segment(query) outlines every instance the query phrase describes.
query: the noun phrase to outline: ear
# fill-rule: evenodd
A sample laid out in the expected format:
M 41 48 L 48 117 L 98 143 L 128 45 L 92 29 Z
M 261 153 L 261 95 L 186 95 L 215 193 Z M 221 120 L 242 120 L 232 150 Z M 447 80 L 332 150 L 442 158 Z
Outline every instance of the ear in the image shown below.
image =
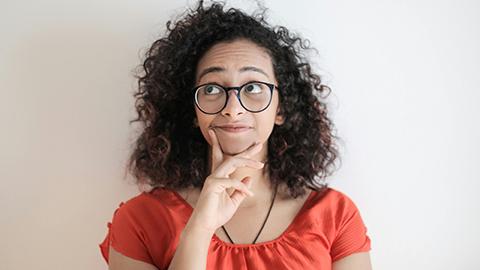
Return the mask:
M 278 107 L 277 112 L 275 119 L 275 124 L 277 125 L 281 125 L 283 124 L 285 120 L 282 113 L 280 111 L 280 107 Z

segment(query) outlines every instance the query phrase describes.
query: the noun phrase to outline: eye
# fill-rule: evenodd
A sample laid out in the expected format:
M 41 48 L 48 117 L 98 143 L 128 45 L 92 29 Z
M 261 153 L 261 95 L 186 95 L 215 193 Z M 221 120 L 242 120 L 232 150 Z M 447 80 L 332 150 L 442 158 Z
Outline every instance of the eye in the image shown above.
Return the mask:
M 219 86 L 215 85 L 207 85 L 203 87 L 203 90 L 202 90 L 205 95 L 213 95 L 218 94 L 222 92 L 222 90 Z
M 251 83 L 244 86 L 244 90 L 249 94 L 254 94 L 261 93 L 263 90 L 263 85 L 258 83 Z

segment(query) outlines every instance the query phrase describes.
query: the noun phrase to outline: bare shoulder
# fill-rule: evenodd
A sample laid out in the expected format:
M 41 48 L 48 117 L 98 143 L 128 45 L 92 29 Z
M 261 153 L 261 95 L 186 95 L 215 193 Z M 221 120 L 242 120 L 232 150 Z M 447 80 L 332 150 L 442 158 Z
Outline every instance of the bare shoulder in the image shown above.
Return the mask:
M 118 252 L 113 248 L 110 245 L 109 252 L 109 270 L 159 270 L 153 265 L 149 264 L 142 261 L 136 260 L 126 256 Z

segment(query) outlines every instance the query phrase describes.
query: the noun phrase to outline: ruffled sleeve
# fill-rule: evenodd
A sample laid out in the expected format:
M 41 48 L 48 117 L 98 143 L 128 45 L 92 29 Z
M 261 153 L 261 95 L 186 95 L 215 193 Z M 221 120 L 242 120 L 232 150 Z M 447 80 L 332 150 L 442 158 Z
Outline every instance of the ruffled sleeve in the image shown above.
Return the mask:
M 139 226 L 138 221 L 130 207 L 122 202 L 116 210 L 115 210 L 112 221 L 107 223 L 108 230 L 107 234 L 103 242 L 99 245 L 103 256 L 106 262 L 108 263 L 108 255 L 110 246 L 114 248 L 118 252 L 128 257 L 148 263 L 153 264 L 152 258 L 148 251 L 146 242 L 147 240 L 144 230 Z
M 330 252 L 331 256 L 333 262 L 357 252 L 365 252 L 370 250 L 370 239 L 367 233 L 367 229 L 356 206 L 350 198 L 343 194 L 343 195 L 338 202 L 338 209 L 335 218 L 336 235 L 332 244 Z

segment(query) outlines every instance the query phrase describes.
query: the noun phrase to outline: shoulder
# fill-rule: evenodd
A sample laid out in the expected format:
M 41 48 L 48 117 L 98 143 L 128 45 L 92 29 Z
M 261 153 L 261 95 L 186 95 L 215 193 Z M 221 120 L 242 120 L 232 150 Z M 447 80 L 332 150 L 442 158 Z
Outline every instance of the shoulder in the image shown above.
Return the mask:
M 192 210 L 182 202 L 172 190 L 158 187 L 149 191 L 145 191 L 123 202 L 121 202 L 114 215 L 114 221 L 118 221 L 122 223 L 127 223 L 137 227 L 141 227 L 146 230 L 156 230 L 154 226 L 166 226 L 170 228 L 181 228 L 188 220 Z
M 353 219 L 358 218 L 360 219 L 360 212 L 355 202 L 346 194 L 334 188 L 329 187 L 322 191 L 313 191 L 312 199 L 309 205 L 308 212 L 313 216 L 317 223 L 321 225 L 326 230 L 330 230 L 334 233 L 341 229 L 344 225 Z
M 120 217 L 124 217 L 128 216 L 138 221 L 164 213 L 168 211 L 168 207 L 170 203 L 170 199 L 165 192 L 159 189 L 153 189 L 149 191 L 144 191 L 124 201 L 120 202 L 118 207 L 115 211 L 115 215 Z
M 319 206 L 325 209 L 329 209 L 336 212 L 338 211 L 355 210 L 356 206 L 352 199 L 344 193 L 336 189 L 331 187 L 327 187 L 324 191 L 311 191 L 315 194 L 312 195 L 313 198 L 311 203 L 315 206 Z
M 130 198 L 120 202 L 118 207 L 116 211 L 118 213 L 127 213 L 131 214 L 140 213 L 144 210 L 145 210 L 151 207 L 154 202 L 150 199 L 148 194 L 144 191 Z
M 349 196 L 342 192 L 333 188 L 328 188 L 326 195 L 325 193 L 323 212 L 318 220 L 318 222 L 328 239 L 331 245 L 331 251 L 332 261 L 336 261 L 348 255 L 359 252 L 365 252 L 370 250 L 370 238 L 368 235 L 366 227 L 359 210 L 354 202 Z

